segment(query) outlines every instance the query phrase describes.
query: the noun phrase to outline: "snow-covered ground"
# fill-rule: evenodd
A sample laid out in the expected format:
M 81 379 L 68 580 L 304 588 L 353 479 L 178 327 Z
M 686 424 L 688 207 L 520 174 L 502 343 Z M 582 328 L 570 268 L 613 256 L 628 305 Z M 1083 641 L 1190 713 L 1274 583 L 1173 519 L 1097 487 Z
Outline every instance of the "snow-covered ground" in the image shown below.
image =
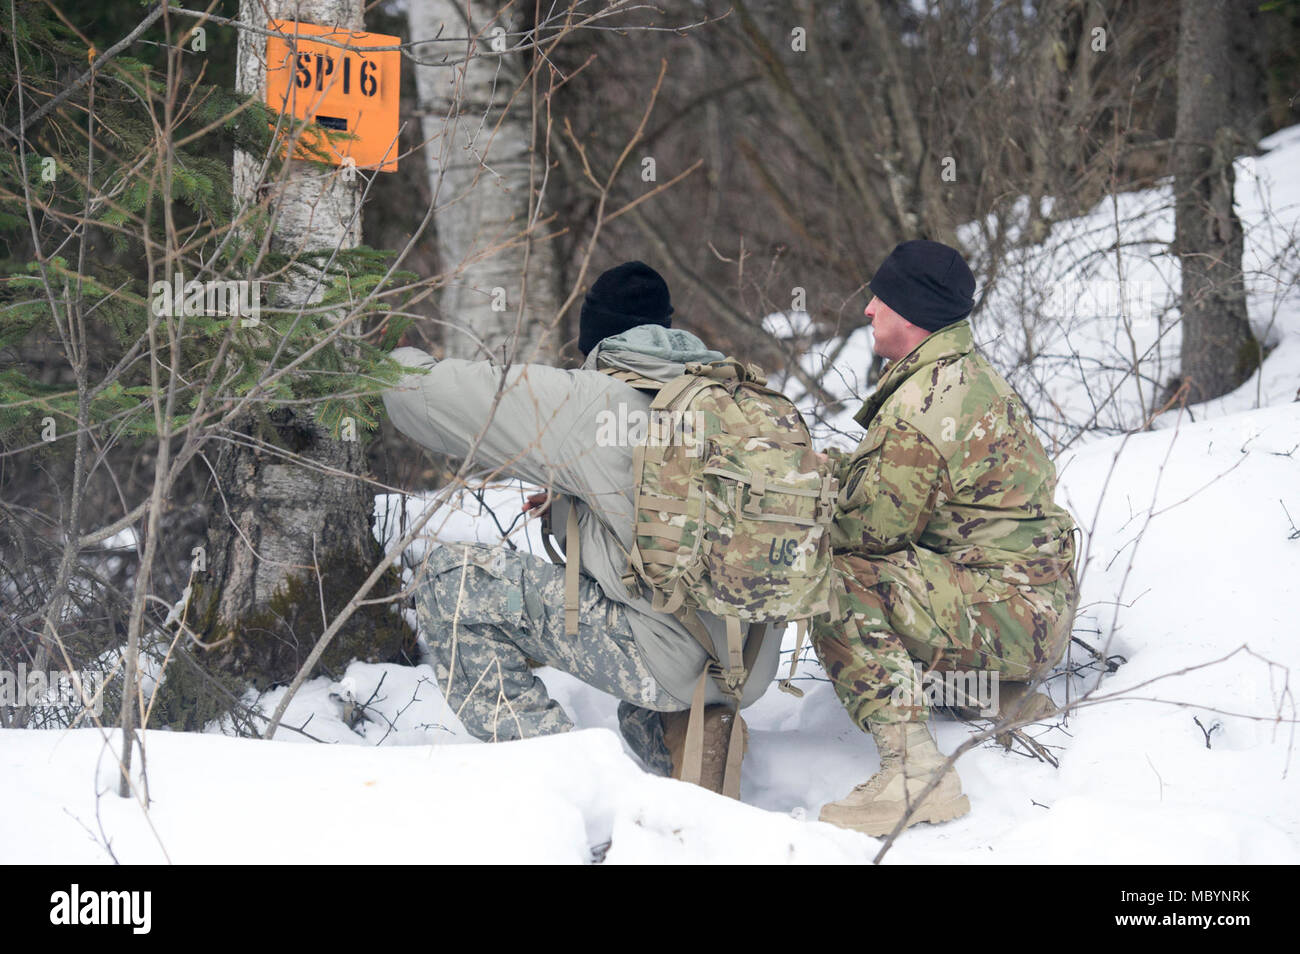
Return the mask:
M 989 742 L 965 754 L 957 766 L 974 810 L 954 823 L 910 829 L 889 851 L 888 862 L 1242 862 L 1300 862 L 1300 785 L 1292 670 L 1300 674 L 1300 406 L 1300 302 L 1282 265 L 1266 280 L 1268 254 L 1285 261 L 1300 220 L 1300 193 L 1281 170 L 1300 168 L 1300 129 L 1273 136 L 1274 152 L 1245 164 L 1238 191 L 1250 254 L 1261 256 L 1250 299 L 1252 321 L 1273 349 L 1256 379 L 1211 406 L 1165 415 L 1156 430 L 1126 437 L 1092 433 L 1069 441 L 1068 426 L 1103 379 L 1100 372 L 1045 375 L 1061 409 L 1060 495 L 1087 532 L 1082 604 L 1074 633 L 1119 666 L 1108 673 L 1078 644 L 1049 686 L 1058 703 L 1093 694 L 1066 718 L 1028 731 L 1060 761 L 1059 768 Z M 614 700 L 553 669 L 538 672 L 580 728 L 565 736 L 488 746 L 471 741 L 440 696 L 431 668 L 353 663 L 339 687 L 322 678 L 306 685 L 291 704 L 275 742 L 150 731 L 147 740 L 150 811 L 114 795 L 117 739 L 94 731 L 0 731 L 0 861 L 355 862 L 415 861 L 664 862 L 866 862 L 882 842 L 816 822 L 818 809 L 875 771 L 875 746 L 848 719 L 811 657 L 801 664 L 803 700 L 772 690 L 744 713 L 752 733 L 740 804 L 643 771 L 617 737 Z M 476 499 L 464 496 L 429 525 L 440 539 L 500 540 L 501 531 Z M 862 394 L 870 334 L 856 332 L 835 362 L 843 393 Z M 1115 346 L 1115 315 L 1060 324 L 1095 357 Z M 1171 211 L 1157 191 L 1120 197 L 1124 208 L 1150 208 L 1150 235 L 1169 237 Z M 423 502 L 381 499 L 377 534 L 395 540 L 394 516 L 417 514 Z M 483 497 L 505 525 L 518 513 L 522 488 L 491 488 Z M 1150 397 L 1119 387 L 1109 425 L 1130 424 Z M 951 753 L 973 730 L 961 722 L 935 721 L 939 747 Z M 1130 247 L 1131 269 L 1148 268 L 1173 288 L 1177 267 L 1164 256 L 1147 263 Z M 1101 209 L 1057 231 L 1086 237 L 1104 232 Z M 518 546 L 540 552 L 535 522 L 520 520 L 511 532 Z M 340 693 L 366 704 L 362 721 L 345 724 Z M 1093 247 L 1079 237 L 1074 257 L 1098 263 Z M 1039 252 L 1050 263 L 1067 241 Z M 269 712 L 280 691 L 260 700 Z

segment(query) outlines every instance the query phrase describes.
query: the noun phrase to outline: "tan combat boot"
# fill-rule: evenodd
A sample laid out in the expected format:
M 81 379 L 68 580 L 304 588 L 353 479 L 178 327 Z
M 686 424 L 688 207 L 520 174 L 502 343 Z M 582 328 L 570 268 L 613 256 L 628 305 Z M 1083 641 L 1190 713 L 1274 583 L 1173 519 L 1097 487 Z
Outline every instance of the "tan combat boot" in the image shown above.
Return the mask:
M 727 705 L 712 705 L 704 707 L 703 750 L 703 763 L 700 786 L 716 793 L 722 793 L 731 730 L 732 708 Z M 680 712 L 660 712 L 664 730 L 664 739 L 672 759 L 673 767 L 672 778 L 681 779 L 687 729 L 690 713 L 688 709 Z M 745 751 L 748 746 L 748 729 L 742 717 L 741 722 Z
M 1044 691 L 1030 693 L 1030 683 L 1006 682 L 999 687 L 999 719 L 1011 717 L 1016 721 L 1026 720 L 1037 721 L 1051 715 L 1058 708 L 1050 696 Z
M 880 752 L 881 768 L 869 781 L 859 785 L 845 798 L 825 805 L 819 817 L 821 821 L 877 837 L 888 835 L 903 816 L 946 760 L 939 750 L 923 721 L 893 724 L 871 724 L 871 732 Z M 949 769 L 935 788 L 923 800 L 907 821 L 907 827 L 920 822 L 942 822 L 965 815 L 970 811 L 969 801 L 963 794 L 955 770 Z
M 1057 707 L 1046 691 L 1030 692 L 1030 683 L 1010 681 L 1000 681 L 998 687 L 998 714 L 992 718 L 996 721 L 1013 716 L 1015 721 L 1037 721 L 1054 713 Z M 970 720 L 986 718 L 977 707 L 959 706 L 954 710 L 960 718 Z

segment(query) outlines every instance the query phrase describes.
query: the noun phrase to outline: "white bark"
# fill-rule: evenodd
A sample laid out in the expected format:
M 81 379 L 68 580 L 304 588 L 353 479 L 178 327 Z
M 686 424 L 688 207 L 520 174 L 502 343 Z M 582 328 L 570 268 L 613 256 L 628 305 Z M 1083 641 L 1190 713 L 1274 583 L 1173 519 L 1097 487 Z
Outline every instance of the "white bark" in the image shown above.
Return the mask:
M 237 151 L 233 160 L 234 191 L 237 202 L 252 196 L 259 186 L 269 186 L 276 213 L 272 249 L 288 254 L 354 247 L 360 243 L 360 177 L 345 182 L 338 168 L 300 160 L 292 160 L 284 184 L 260 182 L 264 158 Z M 362 0 L 242 0 L 240 7 L 240 21 L 264 30 L 272 18 L 343 27 L 355 31 L 363 30 Z M 236 86 L 241 93 L 255 94 L 265 90 L 266 36 L 243 30 L 239 32 Z M 292 284 L 271 290 L 272 303 L 281 306 L 318 300 L 322 292 L 314 279 L 296 278 Z
M 443 329 L 446 354 L 453 357 L 485 357 L 484 347 L 496 360 L 533 361 L 548 359 L 556 350 L 551 327 L 558 305 L 553 244 L 541 239 L 545 225 L 521 239 L 541 217 L 545 203 L 546 165 L 542 143 L 535 142 L 531 88 L 519 88 L 526 74 L 528 53 L 495 53 L 491 47 L 492 33 L 498 26 L 510 31 L 509 45 L 516 45 L 521 19 L 513 6 L 498 18 L 499 2 L 472 0 L 411 0 L 409 19 L 412 40 L 429 40 L 437 36 L 472 38 L 469 44 L 431 43 L 415 50 L 421 60 L 460 59 L 470 50 L 476 55 L 456 66 L 422 65 L 415 68 L 429 175 L 437 206 L 435 221 L 442 269 L 449 278 L 440 298 L 444 320 L 457 326 Z
M 286 462 L 271 453 L 233 441 L 221 447 L 213 466 L 221 494 L 213 501 L 208 534 L 212 556 L 207 577 L 195 595 L 196 612 L 208 641 L 216 645 L 205 656 L 215 668 L 266 682 L 285 680 L 297 672 L 314 639 L 330 622 L 325 605 L 339 590 L 365 578 L 382 555 L 370 531 L 373 493 L 358 477 L 365 471 L 364 443 L 333 438 L 317 426 L 306 409 L 269 409 L 280 440 L 307 462 Z M 268 179 L 263 175 L 264 157 L 235 152 L 235 202 L 267 202 L 274 217 L 270 247 L 286 254 L 328 253 L 360 244 L 361 173 L 348 182 L 340 168 L 301 160 L 291 160 L 283 178 Z M 362 30 L 362 0 L 242 0 L 241 20 L 263 30 L 271 18 Z M 381 636 L 382 624 L 393 618 L 383 606 L 376 615 L 359 614 L 348 621 L 345 636 L 331 647 L 339 658 L 327 657 L 329 666 L 344 665 L 352 656 L 386 658 L 393 656 L 392 640 L 404 637 L 400 630 Z M 266 36 L 241 31 L 236 82 L 241 92 L 257 94 L 264 89 Z M 306 305 L 321 299 L 326 288 L 313 268 L 300 269 L 267 291 L 273 305 L 283 308 Z M 236 423 L 236 429 L 256 430 L 251 416 Z

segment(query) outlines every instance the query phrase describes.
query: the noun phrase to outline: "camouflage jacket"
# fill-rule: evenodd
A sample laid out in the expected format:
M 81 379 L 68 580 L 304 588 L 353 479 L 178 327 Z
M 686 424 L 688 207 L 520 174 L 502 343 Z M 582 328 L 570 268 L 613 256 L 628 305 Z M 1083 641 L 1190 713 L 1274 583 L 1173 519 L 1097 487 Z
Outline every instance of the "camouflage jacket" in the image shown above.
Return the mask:
M 878 555 L 911 546 L 926 565 L 936 553 L 952 564 L 979 567 L 992 578 L 1006 583 L 1035 585 L 1055 580 L 1074 564 L 1073 520 L 1067 511 L 1054 502 L 1055 468 L 1035 433 L 1028 412 L 1014 390 L 974 348 L 970 323 L 964 320 L 928 336 L 913 351 L 887 368 L 877 388 L 854 418 L 868 430 L 861 444 L 840 466 L 840 494 L 832 540 L 838 551 Z

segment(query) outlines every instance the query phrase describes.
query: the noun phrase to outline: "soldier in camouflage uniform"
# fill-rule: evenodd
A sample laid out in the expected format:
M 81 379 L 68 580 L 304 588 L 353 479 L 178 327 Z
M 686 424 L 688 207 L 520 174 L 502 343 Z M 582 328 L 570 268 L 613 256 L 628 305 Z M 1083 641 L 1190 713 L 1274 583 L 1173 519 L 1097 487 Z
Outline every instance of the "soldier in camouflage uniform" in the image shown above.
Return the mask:
M 973 304 L 974 278 L 957 251 L 939 243 L 915 241 L 898 246 L 869 283 L 874 296 L 865 312 L 873 325 L 875 351 L 892 361 L 856 418 L 867 434 L 855 451 L 838 463 L 840 491 L 833 537 L 842 584 L 837 615 L 821 618 L 813 630 L 814 647 L 851 719 L 876 739 L 882 758 L 881 771 L 843 800 L 824 807 L 822 820 L 880 836 L 891 831 L 944 761 L 926 727 L 929 712 L 916 661 L 929 670 L 988 670 L 998 673 L 1002 688 L 1039 679 L 1062 657 L 1077 599 L 1072 518 L 1054 502 L 1055 471 L 1015 390 L 974 349 L 968 315 Z M 948 820 L 970 810 L 954 771 L 949 771 L 907 822 Z
M 578 633 L 566 636 L 565 568 L 505 547 L 451 545 L 434 548 L 421 572 L 416 609 L 430 646 L 440 687 L 471 735 L 489 741 L 520 739 L 569 730 L 574 724 L 529 668 L 529 659 L 560 669 L 620 699 L 619 723 L 625 739 L 651 770 L 665 775 L 677 767 L 664 733 L 673 739 L 709 659 L 701 644 L 675 616 L 654 610 L 648 595 L 625 584 L 636 512 L 633 467 L 635 427 L 623 432 L 610 423 L 648 417 L 651 396 L 608 372 L 668 382 L 682 374 L 686 363 L 722 360 L 691 333 L 669 328 L 672 309 L 664 280 L 645 264 L 631 261 L 608 271 L 594 282 L 581 310 L 579 347 L 587 359 L 580 370 L 528 364 L 503 369 L 487 361 L 438 360 L 415 348 L 394 349 L 393 358 L 428 373 L 411 374 L 383 395 L 393 425 L 424 447 L 551 490 L 554 528 L 567 528 L 568 507 L 575 508 L 580 542 Z M 726 758 L 726 701 L 711 680 L 706 697 L 705 776 L 720 784 L 720 761 Z M 742 700 L 746 706 L 762 695 L 777 671 L 783 624 L 765 628 Z M 726 656 L 726 630 L 721 618 L 700 614 L 717 653 Z

